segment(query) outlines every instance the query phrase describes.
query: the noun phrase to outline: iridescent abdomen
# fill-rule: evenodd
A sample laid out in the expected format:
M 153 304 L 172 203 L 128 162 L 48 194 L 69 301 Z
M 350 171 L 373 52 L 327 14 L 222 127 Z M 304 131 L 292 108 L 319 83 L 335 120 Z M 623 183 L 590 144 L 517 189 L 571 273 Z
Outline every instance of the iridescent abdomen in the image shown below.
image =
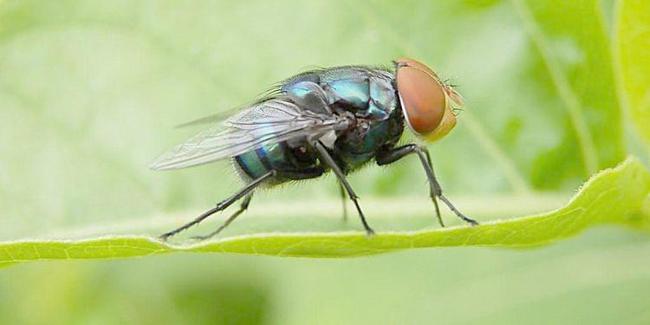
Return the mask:
M 271 183 L 277 184 L 288 180 L 292 180 L 312 178 L 320 176 L 324 171 L 319 165 L 315 152 L 303 141 L 291 142 L 293 143 L 283 142 L 263 146 L 253 151 L 250 151 L 234 158 L 237 167 L 241 177 L 247 180 L 252 180 L 261 177 L 272 170 L 278 171 L 278 176 Z

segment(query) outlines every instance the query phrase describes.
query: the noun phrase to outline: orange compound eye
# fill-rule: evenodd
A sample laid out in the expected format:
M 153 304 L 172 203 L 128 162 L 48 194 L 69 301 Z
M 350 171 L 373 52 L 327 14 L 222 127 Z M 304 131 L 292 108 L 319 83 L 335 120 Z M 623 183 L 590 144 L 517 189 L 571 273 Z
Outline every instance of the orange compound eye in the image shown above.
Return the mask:
M 401 58 L 396 61 L 396 78 L 397 90 L 405 118 L 410 129 L 418 135 L 429 140 L 435 140 L 445 135 L 455 126 L 456 120 L 448 104 L 447 89 L 439 80 L 436 74 L 429 68 L 425 65 L 417 61 L 411 59 Z

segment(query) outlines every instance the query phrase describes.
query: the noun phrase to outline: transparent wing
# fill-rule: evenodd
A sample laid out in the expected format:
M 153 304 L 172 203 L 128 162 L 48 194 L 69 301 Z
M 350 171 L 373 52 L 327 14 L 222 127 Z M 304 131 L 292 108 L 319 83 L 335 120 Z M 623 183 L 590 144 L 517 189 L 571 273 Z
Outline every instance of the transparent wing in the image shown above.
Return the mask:
M 176 147 L 156 160 L 150 167 L 155 170 L 179 169 L 203 164 L 226 158 L 233 157 L 258 148 L 264 145 L 307 136 L 319 137 L 329 132 L 348 128 L 350 121 L 346 118 L 335 115 L 324 115 L 301 109 L 294 104 L 283 99 L 272 99 L 253 106 L 230 118 L 217 127 L 202 132 Z
M 277 84 L 270 88 L 264 92 L 258 95 L 256 99 L 250 103 L 238 106 L 213 114 L 195 119 L 175 126 L 177 128 L 183 128 L 196 126 L 200 125 L 220 123 L 221 122 L 236 114 L 245 108 L 257 105 L 260 103 L 264 102 L 282 95 L 281 84 Z
M 209 115 L 176 125 L 175 128 L 183 128 L 196 126 L 200 125 L 213 124 L 225 120 L 231 116 L 234 110 L 233 111 L 225 111 Z

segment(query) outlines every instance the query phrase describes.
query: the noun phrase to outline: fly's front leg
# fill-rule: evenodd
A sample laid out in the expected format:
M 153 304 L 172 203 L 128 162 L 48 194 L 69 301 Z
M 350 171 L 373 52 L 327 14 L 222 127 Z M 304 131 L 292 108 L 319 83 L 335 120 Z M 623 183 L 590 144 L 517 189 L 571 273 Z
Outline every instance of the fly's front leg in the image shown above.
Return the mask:
M 336 163 L 329 153 L 324 145 L 319 141 L 313 141 L 312 146 L 318 151 L 321 162 L 328 166 L 335 174 L 343 187 L 346 191 L 349 197 L 353 202 L 357 210 L 362 223 L 368 235 L 373 235 L 374 231 L 368 224 L 358 202 L 358 197 L 347 180 L 345 175 Z
M 438 192 L 437 196 L 447 205 L 449 209 L 461 219 L 466 222 L 474 226 L 478 225 L 478 222 L 466 216 L 462 213 L 443 195 L 441 187 L 436 178 L 433 170 L 432 161 L 430 155 L 430 153 L 426 147 L 422 147 L 416 146 L 418 148 L 426 154 L 428 166 L 431 172 L 433 183 L 434 181 Z M 420 152 L 418 156 L 421 156 Z M 421 162 L 423 160 L 420 158 Z
M 426 148 L 413 144 L 410 144 L 384 151 L 381 151 L 377 154 L 376 159 L 378 165 L 384 165 L 392 163 L 408 155 L 413 153 L 417 154 L 420 161 L 425 171 L 430 187 L 430 196 L 435 206 L 436 211 L 436 215 L 441 226 L 444 227 L 444 226 L 439 209 L 437 198 L 444 202 L 459 218 L 472 225 L 479 225 L 476 221 L 463 215 L 442 193 L 442 189 L 435 176 L 433 169 L 429 152 Z

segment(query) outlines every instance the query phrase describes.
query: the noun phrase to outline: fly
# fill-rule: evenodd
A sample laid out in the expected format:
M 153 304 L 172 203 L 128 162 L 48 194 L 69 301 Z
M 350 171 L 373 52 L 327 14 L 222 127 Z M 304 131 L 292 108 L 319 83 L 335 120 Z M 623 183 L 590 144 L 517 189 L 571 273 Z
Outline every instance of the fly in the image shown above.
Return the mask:
M 391 164 L 410 154 L 417 155 L 426 174 L 438 222 L 444 227 L 438 204 L 438 198 L 459 218 L 472 225 L 477 225 L 476 221 L 465 216 L 443 195 L 442 189 L 435 176 L 429 152 L 425 146 L 415 144 L 397 145 L 406 125 L 417 136 L 428 141 L 434 141 L 448 134 L 457 122 L 454 110 L 463 106 L 462 97 L 449 85 L 441 81 L 435 72 L 425 65 L 413 59 L 402 58 L 395 61 L 391 69 L 362 66 L 347 66 L 319 69 L 301 73 L 282 82 L 265 97 L 213 127 L 189 139 L 155 161 L 150 167 L 155 170 L 170 170 L 200 165 L 224 159 L 232 159 L 238 173 L 246 185 L 237 192 L 185 225 L 161 235 L 161 239 L 165 240 L 242 200 L 240 207 L 217 230 L 198 238 L 205 239 L 218 234 L 248 208 L 255 190 L 262 187 L 269 187 L 294 180 L 317 178 L 331 170 L 339 181 L 343 200 L 347 196 L 354 204 L 367 235 L 374 234 L 363 213 L 356 194 L 345 176 L 373 160 L 379 165 Z

